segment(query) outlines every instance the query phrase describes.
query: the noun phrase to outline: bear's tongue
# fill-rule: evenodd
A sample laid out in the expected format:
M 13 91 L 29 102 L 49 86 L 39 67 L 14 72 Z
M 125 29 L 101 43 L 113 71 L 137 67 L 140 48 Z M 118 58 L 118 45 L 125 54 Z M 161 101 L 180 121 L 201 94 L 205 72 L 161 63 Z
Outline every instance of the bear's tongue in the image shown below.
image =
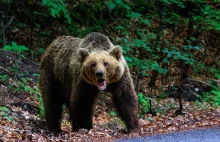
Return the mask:
M 99 90 L 105 90 L 106 88 L 106 81 L 104 79 L 100 79 L 99 81 L 98 79 L 98 86 Z

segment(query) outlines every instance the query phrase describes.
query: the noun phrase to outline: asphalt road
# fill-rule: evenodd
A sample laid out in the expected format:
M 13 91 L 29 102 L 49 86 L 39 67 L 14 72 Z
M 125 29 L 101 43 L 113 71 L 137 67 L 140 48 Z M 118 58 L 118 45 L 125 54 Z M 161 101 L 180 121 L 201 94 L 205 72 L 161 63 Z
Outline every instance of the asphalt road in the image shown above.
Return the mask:
M 218 128 L 213 128 L 205 129 L 193 130 L 181 132 L 175 132 L 173 133 L 156 135 L 152 136 L 135 138 L 118 140 L 114 141 L 116 142 L 220 142 L 220 127 Z

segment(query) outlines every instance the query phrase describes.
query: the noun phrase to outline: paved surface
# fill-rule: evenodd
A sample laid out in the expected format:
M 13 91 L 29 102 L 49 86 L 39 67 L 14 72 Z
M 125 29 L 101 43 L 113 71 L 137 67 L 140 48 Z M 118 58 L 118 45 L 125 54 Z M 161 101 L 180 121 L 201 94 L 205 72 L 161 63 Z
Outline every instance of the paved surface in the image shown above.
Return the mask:
M 135 138 L 129 139 L 125 139 L 114 141 L 117 142 L 220 142 L 220 127 L 218 128 L 211 128 L 207 129 L 193 130 L 181 132 L 177 132 L 173 133 L 165 134 L 158 135 L 145 137 Z

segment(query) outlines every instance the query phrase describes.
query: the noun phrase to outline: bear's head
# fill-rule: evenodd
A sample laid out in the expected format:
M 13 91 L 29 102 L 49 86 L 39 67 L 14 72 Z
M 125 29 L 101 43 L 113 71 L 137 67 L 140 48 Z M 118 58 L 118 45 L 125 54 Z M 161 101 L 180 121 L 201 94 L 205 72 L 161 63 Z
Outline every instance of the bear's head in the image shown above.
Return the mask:
M 120 80 L 124 72 L 124 67 L 122 59 L 122 50 L 120 46 L 115 46 L 109 51 L 102 51 L 89 53 L 87 49 L 81 47 L 78 51 L 78 59 L 81 61 L 82 65 L 82 78 L 88 83 L 97 86 L 99 90 L 105 90 L 108 84 L 110 84 L 116 82 Z

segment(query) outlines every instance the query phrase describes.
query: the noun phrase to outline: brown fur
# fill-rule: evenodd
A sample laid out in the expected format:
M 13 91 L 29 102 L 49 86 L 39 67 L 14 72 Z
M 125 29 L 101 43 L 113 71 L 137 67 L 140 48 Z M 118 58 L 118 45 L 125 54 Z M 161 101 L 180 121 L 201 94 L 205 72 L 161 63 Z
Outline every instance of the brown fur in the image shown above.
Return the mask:
M 112 44 L 107 37 L 99 33 L 92 33 L 82 39 L 67 36 L 63 36 L 58 38 L 49 46 L 42 59 L 40 71 L 39 85 L 43 97 L 45 112 L 45 116 L 48 128 L 51 130 L 60 131 L 60 125 L 62 110 L 62 105 L 65 104 L 69 110 L 72 123 L 72 130 L 75 131 L 79 130 L 80 128 L 91 129 L 92 125 L 93 107 L 95 99 L 100 91 L 97 87 L 98 83 L 97 76 L 97 71 L 102 71 L 103 75 L 102 79 L 106 81 L 107 86 L 105 91 L 106 91 L 112 94 L 112 99 L 115 107 L 119 115 L 126 125 L 129 132 L 138 130 L 138 99 L 135 93 L 134 88 L 127 65 L 121 53 L 121 48 Z

